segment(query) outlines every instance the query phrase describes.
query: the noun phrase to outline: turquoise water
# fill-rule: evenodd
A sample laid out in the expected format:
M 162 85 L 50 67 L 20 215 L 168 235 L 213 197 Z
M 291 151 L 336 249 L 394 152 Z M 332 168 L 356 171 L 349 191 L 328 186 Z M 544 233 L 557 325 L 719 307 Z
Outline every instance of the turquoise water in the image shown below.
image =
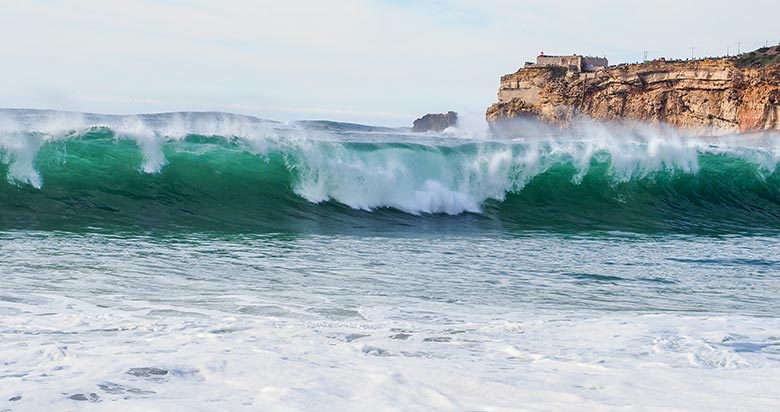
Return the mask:
M 97 128 L 59 140 L 42 141 L 26 170 L 21 170 L 15 154 L 7 150 L 0 174 L 9 177 L 0 182 L 0 227 L 11 228 L 70 229 L 93 227 L 120 230 L 174 230 L 178 228 L 257 233 L 373 233 L 389 231 L 414 232 L 434 230 L 520 232 L 527 230 L 550 230 L 560 232 L 595 230 L 639 232 L 703 232 L 732 233 L 773 232 L 780 228 L 780 176 L 773 165 L 765 165 L 777 154 L 758 149 L 745 149 L 679 148 L 668 160 L 647 155 L 647 143 L 638 142 L 632 147 L 617 150 L 635 150 L 617 165 L 612 156 L 623 156 L 582 141 L 505 142 L 441 141 L 415 142 L 411 136 L 375 133 L 366 138 L 353 132 L 328 140 L 275 140 L 259 150 L 256 143 L 234 137 L 185 135 L 182 139 L 154 141 L 152 166 L 148 154 L 133 140 L 121 139 L 109 128 Z
M 662 410 L 778 410 L 776 383 L 780 377 L 780 185 L 778 140 L 695 139 L 655 132 L 588 128 L 581 135 L 539 139 L 496 139 L 474 132 L 453 130 L 440 134 L 412 135 L 406 131 L 322 122 L 286 125 L 233 115 L 188 113 L 140 116 L 106 116 L 8 110 L 0 123 L 0 270 L 3 288 L 0 294 L 0 410 L 67 410 L 78 408 L 117 410 L 609 410 L 647 408 Z

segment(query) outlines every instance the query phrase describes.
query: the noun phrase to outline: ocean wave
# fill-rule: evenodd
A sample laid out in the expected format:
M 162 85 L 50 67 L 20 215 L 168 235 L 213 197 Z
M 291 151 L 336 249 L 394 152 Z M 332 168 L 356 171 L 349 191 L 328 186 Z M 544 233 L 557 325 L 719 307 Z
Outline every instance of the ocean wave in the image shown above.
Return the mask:
M 1 227 L 123 225 L 149 227 L 229 227 L 253 230 L 295 230 L 310 228 L 417 226 L 421 223 L 484 228 L 588 228 L 626 230 L 712 228 L 780 228 L 780 181 L 777 171 L 780 149 L 777 138 L 751 142 L 695 139 L 667 133 L 618 133 L 605 127 L 590 126 L 577 136 L 501 140 L 453 138 L 443 135 L 412 136 L 404 131 L 355 125 L 282 124 L 249 117 L 219 113 L 174 113 L 157 115 L 115 116 L 32 112 L 0 118 L 0 172 L 0 223 Z

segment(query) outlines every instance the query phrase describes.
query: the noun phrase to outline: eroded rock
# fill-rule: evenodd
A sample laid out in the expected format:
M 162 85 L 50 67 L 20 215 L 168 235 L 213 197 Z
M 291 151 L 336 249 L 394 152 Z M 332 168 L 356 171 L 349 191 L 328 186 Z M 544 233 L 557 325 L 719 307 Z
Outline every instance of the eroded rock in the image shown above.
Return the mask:
M 412 132 L 427 132 L 431 131 L 438 132 L 444 131 L 448 128 L 457 126 L 458 116 L 456 112 L 450 111 L 446 113 L 427 114 L 422 117 L 414 120 Z
M 644 63 L 608 67 L 592 73 L 574 73 L 559 67 L 545 67 L 531 66 L 502 77 L 497 102 L 487 110 L 486 117 L 494 130 L 513 124 L 523 124 L 517 120 L 533 120 L 550 125 L 568 127 L 581 116 L 607 122 L 627 120 L 656 125 L 669 125 L 687 129 L 692 134 L 709 135 L 780 130 L 780 58 L 773 55 L 757 63 L 744 63 L 744 57 L 682 61 L 658 60 Z

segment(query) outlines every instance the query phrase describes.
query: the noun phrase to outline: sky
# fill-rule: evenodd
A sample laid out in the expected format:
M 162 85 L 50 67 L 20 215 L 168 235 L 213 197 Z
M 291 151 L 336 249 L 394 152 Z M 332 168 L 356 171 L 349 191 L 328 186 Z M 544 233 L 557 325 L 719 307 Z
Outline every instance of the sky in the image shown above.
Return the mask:
M 744 0 L 739 2 L 715 0 L 595 0 L 579 2 L 558 0 L 288 0 L 284 1 L 250 0 L 0 0 L 0 107 L 39 108 L 121 114 L 173 111 L 227 111 L 277 120 L 323 119 L 390 126 L 409 126 L 415 118 L 427 113 L 454 110 L 468 116 L 480 116 L 495 99 L 500 76 L 515 71 L 540 53 L 606 56 L 611 64 L 641 61 L 646 50 L 649 57 L 685 58 L 696 57 L 731 54 L 780 42 L 780 3 L 775 0 Z

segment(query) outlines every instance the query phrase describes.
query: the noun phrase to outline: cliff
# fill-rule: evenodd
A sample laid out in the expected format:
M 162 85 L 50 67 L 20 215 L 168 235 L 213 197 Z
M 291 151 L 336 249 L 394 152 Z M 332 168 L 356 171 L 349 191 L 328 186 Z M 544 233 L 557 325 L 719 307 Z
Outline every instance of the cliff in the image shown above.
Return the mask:
M 578 117 L 583 116 L 606 122 L 626 120 L 639 121 L 655 125 L 666 124 L 686 129 L 693 133 L 704 135 L 719 135 L 731 133 L 780 130 L 780 46 L 763 49 L 734 58 L 709 59 L 690 61 L 653 61 L 645 63 L 608 67 L 593 73 L 576 73 L 560 67 L 546 67 L 530 66 L 502 77 L 497 102 L 487 110 L 487 119 L 493 128 L 510 125 L 512 119 L 532 119 L 565 127 Z
M 451 127 L 457 126 L 458 116 L 456 112 L 450 111 L 446 113 L 427 114 L 420 118 L 416 119 L 413 123 L 412 132 L 421 132 L 434 131 L 439 132 Z

